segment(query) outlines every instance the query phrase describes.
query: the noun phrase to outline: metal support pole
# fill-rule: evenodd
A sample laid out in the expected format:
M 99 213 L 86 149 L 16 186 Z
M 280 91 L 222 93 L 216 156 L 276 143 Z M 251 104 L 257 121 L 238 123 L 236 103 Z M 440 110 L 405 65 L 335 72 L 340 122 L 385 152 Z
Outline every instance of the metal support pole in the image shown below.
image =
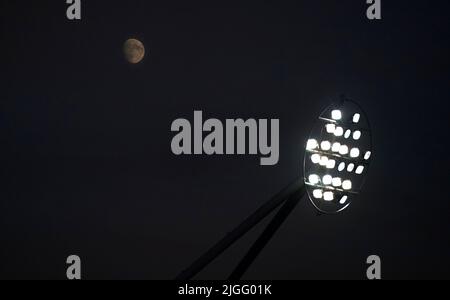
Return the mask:
M 262 251 L 267 245 L 278 230 L 296 207 L 305 194 L 306 190 L 304 186 L 303 187 L 293 194 L 292 194 L 279 211 L 265 230 L 258 239 L 253 245 L 234 271 L 231 275 L 229 279 L 232 281 L 240 280 Z
M 240 225 L 234 230 L 227 235 L 213 247 L 196 261 L 187 269 L 177 276 L 176 280 L 183 281 L 190 280 L 200 272 L 220 255 L 259 223 L 294 194 L 295 194 L 300 190 L 304 190 L 304 184 L 302 179 L 300 178 L 276 195 L 249 217 Z

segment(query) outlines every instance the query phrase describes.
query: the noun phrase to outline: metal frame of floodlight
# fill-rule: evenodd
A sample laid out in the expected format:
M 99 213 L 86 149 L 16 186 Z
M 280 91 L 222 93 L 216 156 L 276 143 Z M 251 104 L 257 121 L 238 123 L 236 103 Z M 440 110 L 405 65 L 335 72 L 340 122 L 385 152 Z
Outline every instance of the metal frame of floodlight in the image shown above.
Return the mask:
M 268 201 L 235 229 L 229 233 L 220 241 L 197 260 L 192 265 L 177 276 L 176 280 L 183 281 L 192 279 L 195 276 L 242 237 L 278 208 L 280 209 L 234 270 L 228 280 L 239 280 L 245 273 L 289 216 L 297 206 L 303 197 L 308 194 L 311 197 L 307 191 L 308 187 L 305 169 L 306 156 L 308 152 L 305 146 L 305 151 L 303 167 L 303 175 Z M 359 127 L 358 130 L 370 133 L 370 149 L 372 146 L 372 136 L 369 121 L 365 112 L 357 103 L 341 95 L 340 105 L 346 101 L 353 102 L 364 115 L 369 128 L 365 130 Z M 314 206 L 320 214 L 335 214 L 341 212 L 351 204 L 350 203 L 342 209 L 332 213 L 324 211 L 315 205 L 311 198 L 310 199 Z M 371 151 L 371 159 L 364 161 L 364 166 L 369 167 L 371 162 L 373 153 Z M 345 191 L 345 193 L 358 195 L 360 191 Z M 366 173 L 362 180 L 361 189 L 364 184 L 367 176 L 367 169 Z M 319 116 L 321 116 L 328 110 L 326 110 Z M 342 160 L 346 157 L 338 157 Z M 329 122 L 334 120 L 325 120 Z M 324 120 L 325 119 L 320 117 L 318 118 Z M 360 164 L 363 164 L 362 160 Z
M 306 169 L 306 165 L 308 153 L 314 153 L 347 161 L 358 166 L 364 166 L 364 173 L 365 173 L 360 182 L 360 190 L 341 190 L 336 188 L 328 190 L 338 192 L 342 192 L 343 194 L 356 195 L 360 194 L 367 178 L 367 173 L 370 167 L 373 157 L 372 149 L 373 143 L 373 139 L 370 121 L 367 114 L 359 104 L 353 100 L 341 94 L 340 100 L 324 109 L 318 118 L 319 120 L 329 124 L 334 124 L 340 127 L 352 130 L 352 133 L 356 131 L 364 132 L 368 139 L 369 146 L 368 147 L 371 154 L 370 158 L 366 160 L 363 155 L 359 160 L 338 154 L 319 150 L 312 150 L 305 149 L 305 152 L 303 164 L 303 177 L 304 181 L 307 186 L 314 186 L 320 189 L 324 190 L 328 187 L 317 185 L 312 185 L 308 183 L 308 175 Z M 333 109 L 341 110 L 345 103 L 349 103 L 355 107 L 360 115 L 366 121 L 366 127 L 360 125 L 360 122 L 357 123 L 340 121 L 329 118 L 325 118 L 326 113 Z M 349 207 L 351 203 L 349 203 L 340 209 L 333 211 L 334 212 L 325 211 L 317 205 L 308 191 L 308 194 L 312 204 L 321 213 L 331 215 L 340 213 Z M 324 132 L 321 131 L 320 139 L 317 139 L 319 145 L 323 138 Z M 313 128 L 310 134 L 308 140 L 312 137 L 314 129 Z M 346 162 L 346 167 L 349 165 Z

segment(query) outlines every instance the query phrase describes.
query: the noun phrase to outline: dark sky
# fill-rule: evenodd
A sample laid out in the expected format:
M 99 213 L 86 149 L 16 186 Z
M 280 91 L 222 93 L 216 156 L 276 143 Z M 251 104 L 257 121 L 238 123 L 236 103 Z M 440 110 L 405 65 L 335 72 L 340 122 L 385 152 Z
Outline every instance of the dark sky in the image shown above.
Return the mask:
M 302 173 L 303 146 L 318 114 L 340 93 L 347 93 L 364 107 L 372 123 L 374 138 L 374 159 L 364 191 L 346 212 L 335 216 L 317 216 L 311 204 L 303 200 L 247 274 L 246 279 L 365 279 L 367 256 L 380 255 L 385 279 L 450 278 L 450 238 L 449 155 L 449 22 L 450 2 L 446 0 L 426 1 L 383 1 L 383 21 L 371 22 L 365 17 L 366 0 L 306 0 L 232 4 L 210 0 L 207 5 L 188 1 L 156 3 L 148 0 L 109 1 L 83 1 L 83 21 L 72 22 L 65 19 L 66 1 L 31 1 L 1 0 L 0 155 L 2 182 L 0 189 L 0 278 L 33 279 L 65 279 L 67 255 L 77 254 L 82 258 L 84 279 L 171 279 L 268 199 Z M 281 157 L 277 167 L 261 167 L 257 156 L 234 157 L 175 157 L 170 150 L 172 120 L 182 117 L 192 119 L 194 110 L 202 110 L 207 118 L 280 118 Z M 201 274 L 200 279 L 225 279 L 262 227 L 259 227 Z M 129 37 L 140 38 L 148 51 L 144 62 L 134 67 L 123 60 L 122 43 Z

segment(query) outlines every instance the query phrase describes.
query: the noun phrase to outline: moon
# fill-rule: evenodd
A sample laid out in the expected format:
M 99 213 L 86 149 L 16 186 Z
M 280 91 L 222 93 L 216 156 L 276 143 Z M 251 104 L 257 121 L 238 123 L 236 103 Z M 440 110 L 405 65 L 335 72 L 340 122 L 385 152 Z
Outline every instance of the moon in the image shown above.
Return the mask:
M 145 56 L 145 49 L 144 44 L 140 41 L 136 39 L 128 39 L 124 44 L 123 49 L 125 57 L 128 62 L 132 64 L 137 64 L 141 62 Z

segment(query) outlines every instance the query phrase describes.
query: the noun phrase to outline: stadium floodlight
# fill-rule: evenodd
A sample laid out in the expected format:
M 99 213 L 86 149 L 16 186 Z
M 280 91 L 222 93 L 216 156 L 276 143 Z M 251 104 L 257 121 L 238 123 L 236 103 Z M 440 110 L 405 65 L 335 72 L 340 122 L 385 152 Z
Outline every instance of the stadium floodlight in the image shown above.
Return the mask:
M 309 182 L 316 184 L 316 185 L 320 183 L 320 177 L 317 175 L 310 175 L 309 178 Z
M 339 152 L 341 148 L 341 144 L 339 142 L 335 142 L 334 144 L 333 142 L 332 151 L 332 152 L 339 153 Z
M 331 116 L 332 114 L 332 119 L 337 121 L 342 119 L 342 114 L 341 110 L 337 109 L 335 110 L 333 110 Z
M 325 151 L 329 151 L 331 148 L 332 147 L 330 142 L 328 141 L 324 141 L 322 142 L 321 143 L 321 150 Z
M 323 200 L 329 202 L 334 200 L 334 193 L 329 191 L 328 191 L 324 193 L 323 196 Z
M 323 197 L 323 190 L 319 189 L 313 191 L 313 196 L 317 199 L 322 199 Z
M 336 128 L 335 124 L 328 124 L 326 127 L 327 133 L 334 134 L 335 130 L 336 132 Z
M 341 178 L 337 177 L 336 177 L 332 179 L 332 183 L 333 187 L 338 188 L 342 185 L 342 181 Z
M 334 169 L 336 166 L 336 161 L 333 159 L 329 159 L 327 164 L 327 168 L 330 169 Z
M 347 139 L 351 136 L 352 131 L 349 129 L 347 129 L 344 136 L 346 140 Z
M 321 160 L 319 164 L 324 167 L 328 165 L 329 160 L 327 156 L 323 156 L 322 155 Z
M 360 155 L 360 150 L 357 148 L 353 148 L 350 152 L 350 156 L 353 158 L 358 158 Z
M 332 143 L 332 147 L 331 151 L 321 150 L 320 154 L 334 160 L 337 168 L 327 168 L 320 165 L 313 165 L 308 162 L 309 158 L 313 153 L 306 149 L 304 164 L 304 178 L 310 200 L 319 211 L 327 214 L 340 212 L 349 207 L 356 195 L 360 193 L 367 174 L 366 170 L 369 165 L 372 154 L 372 139 L 370 125 L 367 116 L 360 106 L 353 101 L 347 99 L 339 104 L 334 104 L 325 110 L 319 118 L 310 134 L 310 138 L 315 138 L 318 142 L 325 141 Z M 331 123 L 336 128 L 341 128 L 345 133 L 343 136 L 335 132 L 331 133 L 325 130 Z M 308 176 L 312 173 L 323 178 L 322 182 L 312 182 L 308 180 Z M 314 197 L 313 190 L 322 189 L 322 198 Z M 331 178 L 331 185 L 327 184 Z M 340 111 L 339 115 L 336 111 Z M 336 151 L 340 145 L 338 152 Z M 328 193 L 332 193 L 333 197 Z M 351 135 L 353 138 L 349 139 Z
M 339 203 L 342 205 L 344 205 L 347 201 L 348 200 L 348 196 L 344 195 L 341 199 Z
M 309 151 L 314 150 L 318 147 L 318 143 L 317 140 L 313 139 L 309 140 L 308 139 L 307 146 L 308 147 L 306 147 Z
M 363 174 L 365 167 L 363 166 L 359 166 L 356 171 L 356 174 L 360 175 Z
M 319 164 L 321 161 L 322 157 L 318 154 L 313 154 L 311 157 L 311 161 L 315 164 Z
M 342 127 L 338 126 L 338 128 L 337 126 L 334 132 L 334 134 L 336 137 L 340 137 L 344 135 L 344 129 Z
M 229 277 L 230 280 L 237 280 L 242 277 L 260 253 L 305 195 L 308 195 L 310 201 L 320 214 L 335 214 L 341 212 L 350 206 L 362 189 L 372 157 L 372 138 L 370 126 L 367 116 L 360 106 L 355 102 L 344 97 L 337 103 L 333 104 L 322 113 L 316 122 L 306 143 L 303 164 L 303 175 L 277 194 L 226 236 L 178 276 L 176 280 L 187 280 L 191 279 L 258 224 L 278 208 L 278 212 Z
M 348 173 L 352 173 L 353 172 L 355 168 L 355 164 L 351 163 L 347 166 L 347 171 Z

